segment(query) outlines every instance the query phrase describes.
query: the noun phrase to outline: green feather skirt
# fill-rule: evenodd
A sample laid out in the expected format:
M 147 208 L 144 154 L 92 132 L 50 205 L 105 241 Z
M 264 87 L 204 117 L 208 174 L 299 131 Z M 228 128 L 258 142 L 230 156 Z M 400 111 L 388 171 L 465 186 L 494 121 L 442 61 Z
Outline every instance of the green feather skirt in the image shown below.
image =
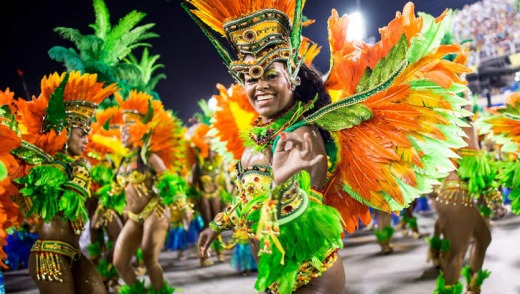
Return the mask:
M 285 252 L 282 265 L 282 254 L 274 244 L 271 249 L 272 253 L 268 254 L 265 253 L 261 255 L 258 265 L 258 276 L 255 288 L 259 291 L 265 291 L 268 287 L 274 283 L 278 284 L 279 293 L 283 294 L 292 292 L 296 284 L 299 273 L 300 266 L 305 262 L 310 262 L 318 270 L 332 250 L 344 247 L 340 236 L 343 231 L 341 224 L 341 218 L 338 212 L 332 207 L 316 203 L 311 201 L 303 214 L 294 220 L 280 226 L 280 233 L 278 239 Z M 260 217 L 260 211 L 258 210 L 250 213 L 246 219 L 254 224 L 251 228 L 255 231 Z M 260 240 L 261 245 L 264 240 Z

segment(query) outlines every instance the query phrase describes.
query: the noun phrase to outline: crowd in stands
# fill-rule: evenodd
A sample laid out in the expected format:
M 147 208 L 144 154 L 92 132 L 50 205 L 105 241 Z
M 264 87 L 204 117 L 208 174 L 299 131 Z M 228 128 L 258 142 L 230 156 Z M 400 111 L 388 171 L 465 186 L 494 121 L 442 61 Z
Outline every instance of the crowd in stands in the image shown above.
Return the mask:
M 470 5 L 465 5 L 462 9 L 455 12 L 453 22 L 453 33 L 456 41 L 461 42 L 469 39 L 473 40 L 472 46 L 476 53 L 469 60 L 470 64 L 478 64 L 479 60 L 500 55 L 511 54 L 520 51 L 520 14 L 518 13 L 520 5 L 520 0 L 483 0 Z

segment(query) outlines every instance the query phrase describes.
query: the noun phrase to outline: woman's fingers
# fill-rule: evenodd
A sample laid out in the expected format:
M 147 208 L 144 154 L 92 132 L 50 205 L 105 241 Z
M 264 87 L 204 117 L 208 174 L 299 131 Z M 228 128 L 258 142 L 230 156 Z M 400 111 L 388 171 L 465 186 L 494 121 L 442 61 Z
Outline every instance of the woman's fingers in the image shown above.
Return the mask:
M 298 134 L 291 132 L 284 132 L 280 134 L 280 139 L 277 144 L 276 151 L 282 152 L 283 151 L 288 151 L 294 147 L 302 151 L 306 151 L 308 152 L 312 150 L 312 142 L 309 133 L 306 133 L 302 136 Z M 286 148 L 290 146 L 292 148 Z
M 312 145 L 313 145 L 310 139 L 310 134 L 306 132 L 303 136 L 303 149 L 301 150 L 301 154 L 303 158 L 306 158 L 308 154 L 312 154 Z

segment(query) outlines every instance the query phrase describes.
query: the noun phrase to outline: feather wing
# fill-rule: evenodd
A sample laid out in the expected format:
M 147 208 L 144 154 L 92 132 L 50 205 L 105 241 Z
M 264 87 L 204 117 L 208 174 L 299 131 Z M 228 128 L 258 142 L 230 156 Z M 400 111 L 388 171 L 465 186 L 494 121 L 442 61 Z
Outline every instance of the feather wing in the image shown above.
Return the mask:
M 324 203 L 334 206 L 341 212 L 349 231 L 355 229 L 358 220 L 369 221 L 365 206 L 389 212 L 402 210 L 416 197 L 431 190 L 431 185 L 455 167 L 448 158 L 457 156 L 450 149 L 464 146 L 459 126 L 464 125 L 459 119 L 466 114 L 460 106 L 466 104 L 455 95 L 464 90 L 464 81 L 459 78 L 460 74 L 469 71 L 464 65 L 442 59 L 447 53 L 463 54 L 458 45 L 439 45 L 444 32 L 443 15 L 436 19 L 426 15 L 415 16 L 413 4 L 409 3 L 388 26 L 380 30 L 382 39 L 373 46 L 361 43 L 348 43 L 345 38 L 348 20 L 345 16 L 340 19 L 334 10 L 329 22 L 329 41 L 331 48 L 331 68 L 325 85 L 333 97 L 333 104 L 310 120 L 333 132 L 338 151 L 338 159 L 324 195 Z M 346 128 L 331 128 L 322 121 L 349 120 L 344 114 L 355 108 L 370 112 L 371 116 L 366 116 Z

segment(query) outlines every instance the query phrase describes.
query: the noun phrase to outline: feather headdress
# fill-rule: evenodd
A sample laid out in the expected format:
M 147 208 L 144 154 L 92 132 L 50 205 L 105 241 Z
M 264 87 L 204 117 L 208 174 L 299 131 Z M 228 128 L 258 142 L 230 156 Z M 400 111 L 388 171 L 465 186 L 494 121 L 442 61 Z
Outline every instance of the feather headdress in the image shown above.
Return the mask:
M 149 151 L 158 154 L 162 159 L 167 167 L 177 172 L 181 173 L 186 171 L 185 158 L 185 154 L 188 144 L 185 138 L 186 128 L 182 125 L 182 121 L 169 111 L 165 110 L 161 100 L 152 100 L 152 96 L 144 92 L 140 92 L 132 90 L 127 98 L 124 100 L 120 95 L 116 95 L 116 99 L 122 111 L 124 123 L 128 126 L 132 145 L 142 148 L 141 154 L 145 162 Z
M 231 74 L 239 83 L 243 83 L 243 75 L 247 74 L 253 77 L 259 77 L 263 75 L 264 70 L 276 61 L 286 63 L 292 83 L 297 84 L 297 74 L 303 60 L 299 55 L 301 42 L 302 12 L 305 0 L 292 0 L 286 1 L 266 0 L 262 1 L 250 0 L 243 1 L 237 0 L 186 0 L 195 8 L 191 8 L 185 3 L 181 4 L 199 26 L 215 47 L 228 67 Z M 235 53 L 235 57 L 212 35 L 208 27 L 226 38 L 232 46 Z M 248 54 L 253 56 L 257 59 L 247 62 L 242 59 Z
M 21 212 L 18 205 L 11 200 L 11 196 L 17 195 L 18 191 L 11 181 L 9 176 L 17 169 L 18 165 L 15 159 L 9 152 L 20 146 L 21 140 L 16 133 L 4 125 L 0 124 L 0 139 L 2 143 L 0 146 L 0 266 L 6 268 L 7 268 L 2 261 L 7 257 L 2 248 L 7 244 L 6 240 L 7 236 L 6 229 L 19 224 L 22 220 Z
M 121 140 L 120 126 L 124 125 L 121 109 L 117 106 L 107 108 L 96 111 L 95 122 L 92 123 L 92 130 L 89 136 L 89 140 L 84 153 L 93 165 L 99 160 L 101 160 L 108 154 L 119 154 L 122 156 L 128 153 L 122 145 Z
M 0 267 L 7 268 L 2 261 L 7 257 L 2 248 L 7 244 L 6 241 L 7 234 L 5 230 L 10 227 L 18 225 L 22 221 L 20 209 L 16 203 L 12 202 L 11 197 L 18 194 L 18 190 L 15 185 L 11 182 L 11 178 L 16 172 L 18 168 L 18 163 L 10 152 L 21 145 L 21 139 L 13 129 L 16 129 L 16 122 L 13 116 L 15 109 L 13 103 L 14 93 L 8 90 L 0 92 L 0 140 L 3 144 L 0 144 Z
M 91 119 L 98 104 L 106 98 L 113 94 L 117 89 L 116 84 L 106 85 L 102 82 L 97 82 L 97 74 L 82 74 L 76 71 L 60 74 L 55 73 L 43 78 L 41 82 L 41 93 L 38 98 L 34 98 L 30 101 L 20 100 L 16 102 L 22 137 L 25 141 L 42 149 L 47 153 L 51 155 L 62 149 L 67 139 L 66 127 L 77 127 L 89 132 Z

